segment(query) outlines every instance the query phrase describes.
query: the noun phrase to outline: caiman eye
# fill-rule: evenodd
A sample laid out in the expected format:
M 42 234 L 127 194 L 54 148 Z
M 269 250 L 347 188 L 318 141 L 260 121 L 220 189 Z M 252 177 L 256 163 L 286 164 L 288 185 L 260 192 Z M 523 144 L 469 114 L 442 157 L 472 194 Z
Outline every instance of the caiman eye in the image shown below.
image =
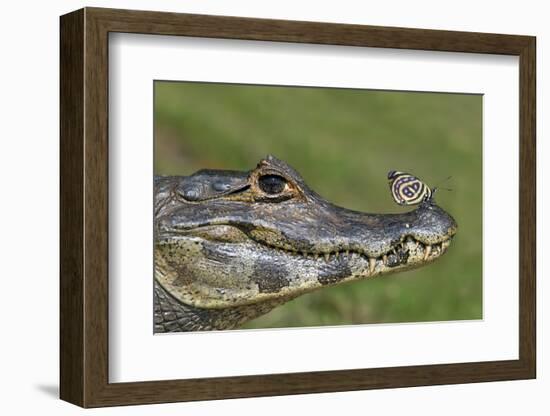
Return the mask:
M 271 195 L 275 195 L 280 193 L 284 191 L 286 187 L 287 183 L 286 179 L 281 176 L 269 174 L 267 175 L 260 176 L 258 180 L 258 184 L 261 190 L 267 194 Z

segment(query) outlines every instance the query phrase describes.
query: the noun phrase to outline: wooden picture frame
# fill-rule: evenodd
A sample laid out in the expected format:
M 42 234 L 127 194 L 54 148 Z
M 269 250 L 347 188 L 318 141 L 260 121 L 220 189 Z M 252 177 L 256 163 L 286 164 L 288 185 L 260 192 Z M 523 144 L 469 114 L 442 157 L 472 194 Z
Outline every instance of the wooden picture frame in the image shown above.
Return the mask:
M 525 36 L 443 31 L 231 17 L 91 8 L 86 8 L 62 16 L 60 21 L 61 37 L 61 160 L 60 183 L 61 188 L 60 307 L 60 395 L 63 400 L 85 407 L 91 407 L 342 391 L 536 378 L 535 278 L 536 252 L 535 49 L 535 37 Z M 514 360 L 297 373 L 122 383 L 110 383 L 108 377 L 108 112 L 108 36 L 110 32 L 305 43 L 456 52 L 513 55 L 519 57 L 520 173 L 519 334 L 519 360 Z

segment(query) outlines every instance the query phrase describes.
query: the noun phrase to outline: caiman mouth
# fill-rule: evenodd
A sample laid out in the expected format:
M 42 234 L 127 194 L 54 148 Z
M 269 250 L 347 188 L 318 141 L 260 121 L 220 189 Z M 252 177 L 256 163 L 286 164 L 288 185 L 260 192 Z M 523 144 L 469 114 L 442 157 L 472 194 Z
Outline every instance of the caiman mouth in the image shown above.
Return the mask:
M 425 262 L 438 257 L 443 254 L 450 245 L 452 237 L 439 243 L 429 244 L 425 244 L 417 240 L 411 236 L 407 236 L 405 240 L 398 243 L 385 253 L 376 257 L 371 257 L 364 253 L 350 249 L 339 249 L 327 252 L 318 252 L 296 251 L 281 247 L 265 244 L 255 240 L 259 244 L 263 245 L 272 249 L 280 251 L 288 255 L 306 259 L 323 260 L 327 262 L 351 259 L 355 256 L 360 256 L 369 262 L 369 272 L 374 273 L 380 266 L 391 267 L 395 267 L 406 263 L 411 255 Z
M 217 225 L 207 225 L 185 230 L 167 230 L 163 235 L 172 238 L 198 238 L 214 243 L 232 244 L 253 243 L 279 254 L 289 256 L 296 260 L 307 261 L 311 260 L 329 263 L 333 262 L 340 263 L 357 258 L 361 258 L 368 263 L 368 274 L 373 275 L 382 271 L 411 263 L 415 264 L 420 262 L 424 263 L 434 260 L 444 254 L 450 245 L 455 233 L 454 229 L 449 230 L 449 234 L 439 237 L 440 241 L 436 242 L 426 242 L 416 238 L 412 235 L 405 235 L 398 241 L 391 245 L 387 251 L 377 255 L 370 254 L 365 250 L 359 250 L 348 247 L 340 247 L 327 251 L 314 251 L 291 249 L 288 244 L 282 245 L 271 244 L 266 241 L 251 237 L 249 227 L 239 227 L 238 225 L 221 224 Z
M 300 250 L 289 248 L 288 240 L 283 244 L 274 244 L 256 237 L 265 233 L 254 232 L 255 228 L 224 224 L 211 224 L 187 229 L 165 229 L 157 236 L 156 267 L 157 280 L 181 301 L 202 308 L 223 308 L 269 301 L 287 300 L 320 287 L 369 278 L 419 267 L 435 260 L 446 252 L 455 233 L 455 229 L 449 229 L 447 235 L 437 235 L 429 243 L 408 233 L 385 247 L 359 249 L 343 245 L 326 250 Z

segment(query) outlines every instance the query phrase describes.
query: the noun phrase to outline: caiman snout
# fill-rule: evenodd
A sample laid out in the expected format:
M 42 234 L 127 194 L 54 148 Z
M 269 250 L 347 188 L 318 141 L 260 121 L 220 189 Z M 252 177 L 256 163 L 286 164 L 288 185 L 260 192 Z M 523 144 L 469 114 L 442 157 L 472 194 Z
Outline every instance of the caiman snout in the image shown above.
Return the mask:
M 336 261 L 340 266 L 353 263 L 357 267 L 349 269 L 359 276 L 368 277 L 405 268 L 413 268 L 434 260 L 443 254 L 449 246 L 457 228 L 455 220 L 432 201 L 426 201 L 411 211 L 398 214 L 369 214 L 353 211 L 330 204 L 313 193 L 311 199 L 302 204 L 297 204 L 293 210 L 287 209 L 277 213 L 273 209 L 270 215 L 262 215 L 263 220 L 252 224 L 233 224 L 238 228 L 250 239 L 259 244 L 283 253 L 305 259 L 324 259 L 327 264 L 332 264 Z M 285 219 L 277 222 L 270 220 L 270 217 Z M 360 260 L 351 262 L 355 258 Z
M 457 224 L 451 216 L 434 203 L 430 201 L 422 204 L 414 210 L 409 213 L 384 216 L 381 222 L 385 222 L 383 244 L 378 248 L 382 251 L 372 253 L 376 260 L 376 267 L 383 272 L 389 268 L 394 268 L 398 266 L 402 268 L 411 268 L 420 266 L 441 256 L 448 248 L 457 229 Z
M 414 224 L 413 237 L 425 244 L 437 244 L 451 239 L 455 234 L 457 230 L 457 225 L 454 218 L 433 202 L 424 202 L 419 208 L 413 211 L 416 215 L 416 220 Z M 404 226 L 407 228 L 407 224 Z

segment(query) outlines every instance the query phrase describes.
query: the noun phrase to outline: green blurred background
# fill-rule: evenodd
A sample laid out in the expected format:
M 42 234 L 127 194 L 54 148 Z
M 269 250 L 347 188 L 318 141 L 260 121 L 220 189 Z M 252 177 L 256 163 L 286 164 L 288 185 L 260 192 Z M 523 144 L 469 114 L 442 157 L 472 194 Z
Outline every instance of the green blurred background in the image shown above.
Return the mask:
M 388 170 L 403 170 L 417 176 L 433 187 L 451 175 L 451 180 L 441 185 L 453 191 L 438 191 L 436 201 L 456 218 L 459 230 L 447 254 L 429 266 L 412 271 L 320 290 L 300 297 L 247 324 L 245 328 L 255 328 L 480 319 L 482 315 L 482 98 L 478 95 L 244 85 L 155 81 L 155 175 L 188 175 L 203 168 L 250 170 L 268 153 L 286 161 L 300 172 L 309 186 L 331 202 L 355 210 L 380 213 L 407 211 L 392 201 L 386 178 Z

